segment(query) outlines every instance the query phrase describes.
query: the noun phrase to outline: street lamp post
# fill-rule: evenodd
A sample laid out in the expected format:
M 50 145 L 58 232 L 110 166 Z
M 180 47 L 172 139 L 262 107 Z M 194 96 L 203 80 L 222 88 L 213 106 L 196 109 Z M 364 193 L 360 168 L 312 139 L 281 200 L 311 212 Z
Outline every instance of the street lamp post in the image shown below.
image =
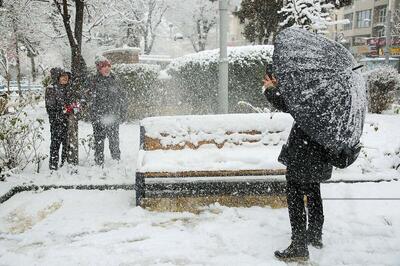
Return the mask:
M 218 113 L 223 114 L 228 112 L 228 67 L 227 46 L 227 42 L 228 20 L 228 0 L 219 0 L 219 13 L 220 17 L 219 32 L 219 45 L 220 49 L 219 68 L 219 78 L 218 99 Z
M 390 53 L 391 35 L 391 0 L 388 0 L 387 12 L 386 19 L 386 25 L 385 29 L 386 33 L 386 37 L 385 54 L 385 62 L 388 66 L 389 62 Z

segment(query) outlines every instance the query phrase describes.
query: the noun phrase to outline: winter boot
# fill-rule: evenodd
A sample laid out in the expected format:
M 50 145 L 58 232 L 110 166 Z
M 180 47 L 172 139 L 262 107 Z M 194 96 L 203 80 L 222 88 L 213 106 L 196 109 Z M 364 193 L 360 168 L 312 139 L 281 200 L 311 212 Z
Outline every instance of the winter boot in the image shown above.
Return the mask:
M 323 248 L 322 235 L 321 230 L 317 231 L 319 233 L 314 233 L 317 232 L 309 229 L 308 228 L 306 235 L 307 245 L 310 245 L 318 249 L 319 249 Z
M 278 259 L 287 262 L 298 262 L 307 261 L 309 258 L 309 252 L 306 245 L 297 243 L 293 241 L 292 242 L 289 246 L 289 247 L 282 251 L 275 251 L 274 256 Z
M 310 245 L 318 249 L 322 249 L 323 247 L 322 237 L 314 237 L 308 236 L 307 239 L 307 245 Z

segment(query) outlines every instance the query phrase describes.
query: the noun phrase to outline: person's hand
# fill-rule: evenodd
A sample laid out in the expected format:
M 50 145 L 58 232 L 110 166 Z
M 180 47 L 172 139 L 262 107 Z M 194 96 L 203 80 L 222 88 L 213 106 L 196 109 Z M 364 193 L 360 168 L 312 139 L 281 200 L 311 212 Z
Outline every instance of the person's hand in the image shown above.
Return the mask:
M 273 75 L 271 80 L 268 75 L 265 75 L 263 82 L 264 82 L 264 87 L 266 88 L 275 87 L 277 83 L 277 81 Z

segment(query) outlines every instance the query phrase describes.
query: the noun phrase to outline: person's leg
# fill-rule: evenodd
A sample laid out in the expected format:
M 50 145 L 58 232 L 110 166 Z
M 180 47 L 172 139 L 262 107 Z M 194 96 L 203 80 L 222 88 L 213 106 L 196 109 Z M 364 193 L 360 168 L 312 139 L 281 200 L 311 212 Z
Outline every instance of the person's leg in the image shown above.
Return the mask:
M 318 248 L 322 248 L 322 230 L 324 221 L 323 206 L 320 189 L 320 183 L 309 183 L 306 192 L 307 198 L 308 220 L 308 227 L 307 234 L 308 242 L 314 246 Z
M 67 159 L 69 149 L 68 148 L 68 124 L 67 126 L 68 121 L 65 119 L 62 124 L 62 128 L 63 128 L 61 136 L 62 148 L 61 165 L 62 167 Z
M 292 236 L 291 235 L 292 242 L 289 247 L 282 251 L 276 251 L 275 255 L 278 259 L 287 261 L 306 260 L 309 258 L 309 254 L 306 242 L 306 216 L 304 202 L 304 193 L 302 188 L 303 184 L 295 182 L 287 181 L 287 185 L 286 189 L 288 208 L 290 223 L 291 224 Z
M 118 123 L 117 125 L 108 126 L 107 135 L 109 139 L 109 147 L 112 159 L 116 160 L 120 160 L 120 156 L 121 154 L 119 146 L 119 127 Z
M 103 165 L 104 161 L 104 142 L 106 134 L 104 125 L 100 123 L 94 123 L 92 124 L 93 128 L 94 144 L 95 148 L 95 163 L 98 165 Z
M 51 122 L 50 125 L 51 140 L 50 147 L 49 167 L 50 170 L 56 170 L 58 169 L 59 155 L 59 150 L 61 142 L 59 135 L 60 127 L 56 122 Z
M 288 181 L 287 184 L 287 191 L 286 189 L 289 217 L 291 226 L 292 234 L 292 241 L 301 244 L 305 244 L 306 230 L 306 215 L 304 203 L 304 193 L 302 189 L 302 183 L 297 183 Z

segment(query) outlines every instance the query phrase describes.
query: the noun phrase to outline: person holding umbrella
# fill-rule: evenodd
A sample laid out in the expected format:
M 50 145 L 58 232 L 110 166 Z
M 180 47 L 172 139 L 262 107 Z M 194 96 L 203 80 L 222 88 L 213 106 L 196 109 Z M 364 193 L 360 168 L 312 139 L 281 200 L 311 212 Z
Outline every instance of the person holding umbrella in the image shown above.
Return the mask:
M 264 80 L 264 93 L 267 99 L 279 110 L 290 113 L 295 121 L 287 142 L 283 147 L 278 160 L 287 166 L 286 178 L 287 182 L 286 188 L 289 216 L 292 231 L 291 244 L 284 251 L 276 251 L 275 255 L 278 259 L 286 261 L 303 261 L 309 259 L 308 243 L 317 248 L 323 248 L 322 231 L 324 220 L 322 199 L 320 189 L 320 183 L 331 178 L 333 166 L 344 168 L 354 162 L 360 150 L 359 140 L 361 136 L 365 116 L 366 104 L 366 98 L 365 85 L 359 72 L 355 70 L 355 61 L 351 54 L 341 45 L 320 35 L 315 34 L 299 28 L 290 28 L 280 32 L 276 37 L 273 59 L 275 76 L 267 75 Z M 304 204 L 304 196 L 307 197 L 307 213 Z

